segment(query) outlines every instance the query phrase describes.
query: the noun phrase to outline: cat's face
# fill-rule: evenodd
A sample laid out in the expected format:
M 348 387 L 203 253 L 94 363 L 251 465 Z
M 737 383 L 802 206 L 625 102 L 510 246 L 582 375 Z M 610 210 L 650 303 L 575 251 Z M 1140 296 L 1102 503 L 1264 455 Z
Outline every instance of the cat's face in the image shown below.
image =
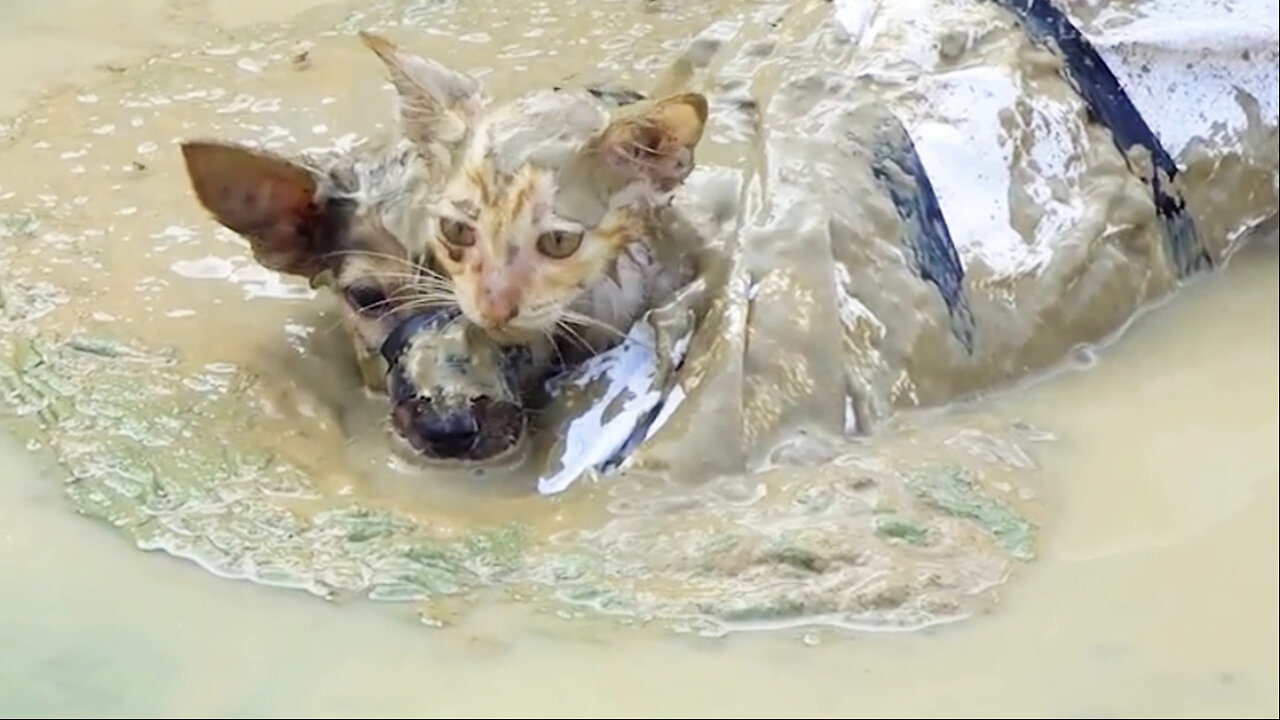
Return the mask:
M 611 209 L 598 219 L 586 222 L 556 211 L 557 181 L 555 172 L 529 162 L 507 177 L 487 171 L 491 163 L 481 160 L 476 171 L 455 176 L 433 208 L 431 238 L 439 265 L 452 279 L 459 308 L 472 321 L 500 339 L 516 340 L 556 328 L 570 305 L 587 284 L 606 273 L 619 250 L 639 237 L 644 228 L 638 216 L 628 208 Z
M 441 182 L 428 212 L 429 236 L 437 264 L 451 279 L 458 305 L 467 317 L 499 339 L 519 340 L 555 330 L 559 323 L 573 320 L 567 309 L 586 287 L 606 276 L 620 250 L 643 235 L 645 211 L 664 202 L 694 168 L 694 149 L 701 139 L 708 112 L 703 95 L 684 93 L 644 102 L 611 114 L 585 93 L 536 91 L 494 107 L 477 81 L 402 50 L 383 38 L 367 34 L 361 38 L 385 62 L 400 99 L 400 118 L 405 135 L 415 142 Z
M 420 261 L 430 254 L 425 237 L 397 233 L 388 225 L 404 225 L 397 212 L 412 201 L 406 194 L 412 186 L 416 152 L 391 153 L 370 164 L 349 163 L 322 171 L 306 163 L 235 144 L 211 141 L 190 141 L 181 145 L 187 172 L 198 200 L 218 222 L 248 240 L 257 261 L 268 269 L 308 279 L 314 287 L 327 286 L 337 294 L 343 322 L 352 336 L 367 386 L 381 390 L 386 368 L 378 351 L 383 341 L 404 315 L 423 303 L 429 270 Z

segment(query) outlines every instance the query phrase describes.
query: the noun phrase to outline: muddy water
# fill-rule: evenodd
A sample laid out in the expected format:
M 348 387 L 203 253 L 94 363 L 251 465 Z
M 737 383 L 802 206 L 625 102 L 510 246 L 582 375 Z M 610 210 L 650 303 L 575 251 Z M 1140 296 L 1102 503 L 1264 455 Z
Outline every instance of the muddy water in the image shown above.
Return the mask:
M 1242 253 L 1226 273 L 1201 283 L 1143 320 L 1092 367 L 997 399 L 949 421 L 961 428 L 977 414 L 1008 425 L 1021 420 L 1054 433 L 1058 442 L 1035 447 L 1044 512 L 1038 562 L 1003 590 L 997 613 L 920 635 L 836 635 L 814 630 L 719 640 L 687 639 L 489 602 L 444 630 L 424 630 L 415 613 L 358 602 L 329 606 L 305 595 L 222 581 L 191 565 L 137 552 L 107 527 L 74 516 L 46 452 L 5 442 L 0 504 L 0 595 L 8 612 L 0 625 L 0 707 L 5 714 L 44 713 L 252 715 L 322 714 L 735 715 L 1085 714 L 1259 715 L 1276 710 L 1277 260 L 1266 247 Z M 187 243 L 168 217 L 192 218 L 187 194 L 161 148 L 145 144 L 197 131 L 269 136 L 270 121 L 244 124 L 258 101 L 265 117 L 293 98 L 342 95 L 314 117 L 292 118 L 319 142 L 369 126 L 386 106 L 360 50 L 332 41 L 288 87 L 258 82 L 251 61 L 206 108 L 158 111 L 147 97 L 123 122 L 92 117 L 106 94 L 71 96 L 32 133 L 52 145 L 26 151 L 29 190 L 47 182 L 66 194 L 56 218 L 69 246 L 54 247 L 45 277 L 94 293 L 94 307 L 60 305 L 34 291 L 29 299 L 51 328 L 120 327 L 148 345 L 175 345 L 214 366 L 192 381 L 216 388 L 222 363 L 253 368 L 286 416 L 273 419 L 279 446 L 313 454 L 376 415 L 370 406 L 338 389 L 356 380 L 322 311 L 290 298 L 297 291 L 220 258 L 210 243 Z M 372 472 L 378 447 L 371 441 L 310 463 L 325 492 L 378 496 L 391 505 L 429 506 L 458 525 L 517 515 L 546 533 L 599 514 L 605 500 L 552 507 L 433 489 L 429 496 L 392 474 Z M 106 6 L 86 3 L 75 24 L 53 23 L 30 11 L 5 30 L 30 41 L 44 27 L 75 49 L 75 27 L 108 39 L 56 57 L 86 74 L 117 72 L 85 64 L 127 62 L 131 53 L 213 36 L 237 42 L 233 21 L 261 19 L 190 4 L 156 4 L 153 22 L 135 36 L 111 27 Z M 105 222 L 119 246 L 92 246 L 75 266 L 74 230 L 91 230 Z M 56 68 L 4 87 L 13 104 L 64 70 Z M 581 64 L 538 63 L 544 81 L 572 74 Z M 494 20 L 487 43 L 527 33 Z M 85 146 L 85 130 L 116 124 Z M 90 270 L 104 267 L 117 279 L 104 285 Z M 178 73 L 205 61 L 178 57 Z M 239 106 L 231 122 L 217 108 Z
M 284 20 L 305 9 L 331 4 L 318 0 L 291 0 L 269 3 L 235 0 L 214 3 L 207 0 L 139 0 L 126 15 L 116 12 L 116 7 L 106 0 L 75 0 L 63 4 L 57 13 L 41 3 L 8 2 L 3 10 L 0 38 L 5 52 L 5 63 L 0 66 L 0 117 L 7 117 L 20 111 L 25 103 L 52 90 L 65 89 L 119 72 L 130 60 L 165 45 L 181 45 L 213 36 L 233 34 L 238 27 L 276 20 Z
M 0 336 L 0 386 L 25 439 L 52 451 L 74 479 L 67 491 L 75 510 L 120 528 L 145 549 L 168 551 L 220 574 L 342 598 L 361 595 L 423 604 L 427 616 L 449 615 L 439 600 L 497 586 L 582 608 L 664 620 L 712 634 L 749 625 L 820 621 L 863 627 L 917 628 L 962 619 L 989 608 L 998 586 L 1035 557 L 1035 470 L 1019 445 L 1036 442 L 1034 430 L 991 417 L 911 424 L 849 454 L 846 440 L 813 434 L 788 451 L 796 458 L 832 457 L 826 443 L 846 443 L 843 456 L 804 476 L 722 477 L 700 484 L 676 462 L 721 466 L 732 450 L 709 453 L 697 438 L 669 447 L 671 473 L 657 465 L 548 501 L 501 472 L 457 481 L 389 463 L 382 403 L 360 394 L 348 342 L 326 300 L 253 264 L 241 239 L 215 227 L 194 202 L 175 145 L 182 138 L 206 136 L 255 141 L 283 151 L 318 146 L 349 148 L 391 115 L 375 58 L 350 37 L 359 28 L 426 35 L 431 52 L 487 78 L 492 93 L 507 97 L 528 83 L 578 82 L 603 77 L 626 84 L 672 61 L 672 43 L 720 18 L 742 16 L 735 2 L 663 9 L 618 0 L 586 11 L 529 6 L 520 23 L 484 7 L 385 2 L 371 6 L 318 8 L 289 21 L 226 33 L 128 65 L 105 80 L 49 98 L 18 118 L 5 154 L 4 197 L 5 334 Z M 693 367 L 733 400 L 743 394 L 731 347 L 718 342 Z M 791 392 L 772 379 L 756 388 L 752 424 L 776 425 Z M 730 415 L 700 412 L 690 421 L 687 403 L 672 423 L 703 431 Z M 730 162 L 734 143 L 709 143 L 705 163 Z M 742 305 L 726 295 L 724 322 L 741 316 Z M 804 8 L 808 23 L 828 10 L 818 2 Z M 812 381 L 792 382 L 812 394 Z
M 915 635 L 838 635 L 812 631 L 704 640 L 558 618 L 493 604 L 454 628 L 426 630 L 408 615 L 365 604 L 329 606 L 299 595 L 220 580 L 184 563 L 138 553 L 107 529 L 69 514 L 55 472 L 37 455 L 3 444 L 6 482 L 0 486 L 0 598 L 0 710 L 5 714 L 342 715 L 690 716 L 785 717 L 912 716 L 1075 716 L 1264 717 L 1277 711 L 1277 514 L 1280 467 L 1275 448 L 1280 350 L 1280 265 L 1274 245 L 1243 250 L 1228 269 L 1138 321 L 1121 343 L 1098 355 L 1096 364 L 991 403 L 991 411 L 1052 427 L 1061 441 L 1042 450 L 1053 513 L 1040 564 L 1008 592 L 997 612 L 971 622 Z

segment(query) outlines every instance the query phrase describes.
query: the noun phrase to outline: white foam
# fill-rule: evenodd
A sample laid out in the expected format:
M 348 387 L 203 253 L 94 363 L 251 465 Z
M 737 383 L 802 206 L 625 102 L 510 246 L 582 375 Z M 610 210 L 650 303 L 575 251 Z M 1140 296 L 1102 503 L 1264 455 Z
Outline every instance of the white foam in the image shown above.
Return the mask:
M 241 285 L 247 299 L 262 297 L 281 299 L 310 299 L 315 297 L 316 291 L 304 284 L 293 281 L 286 281 L 280 274 L 265 268 L 244 257 L 222 258 L 214 256 L 206 256 L 198 259 L 173 261 L 170 266 L 172 271 L 186 278 L 205 280 L 225 280 Z
M 177 274 L 190 279 L 228 279 L 234 268 L 228 259 L 210 256 L 205 257 L 193 260 L 179 260 L 171 263 L 171 270 Z

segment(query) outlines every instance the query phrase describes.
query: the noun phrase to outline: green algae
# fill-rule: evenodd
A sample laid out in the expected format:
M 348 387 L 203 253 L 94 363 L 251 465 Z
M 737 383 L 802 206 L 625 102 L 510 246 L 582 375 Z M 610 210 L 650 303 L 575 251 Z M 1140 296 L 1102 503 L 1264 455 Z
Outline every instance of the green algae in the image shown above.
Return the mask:
M 111 338 L 76 335 L 64 341 L 37 333 L 10 333 L 0 340 L 0 393 L 12 416 L 7 424 L 21 435 L 53 448 L 67 472 L 66 494 L 76 512 L 109 523 L 134 538 L 139 547 L 185 557 L 226 576 L 305 590 L 326 597 L 356 594 L 387 602 L 420 602 L 443 597 L 469 598 L 483 588 L 519 588 L 522 595 L 630 618 L 705 618 L 722 629 L 841 615 L 854 624 L 925 625 L 935 618 L 914 599 L 932 588 L 912 584 L 910 565 L 901 567 L 887 591 L 850 595 L 846 589 L 884 572 L 863 564 L 880 541 L 921 548 L 929 545 L 928 508 L 975 523 L 1020 559 L 1030 556 L 1033 526 L 987 494 L 966 473 L 951 466 L 861 484 L 854 495 L 838 491 L 844 474 L 820 474 L 766 507 L 756 507 L 747 526 L 708 489 L 696 489 L 641 524 L 623 517 L 555 539 L 538 537 L 519 522 L 459 527 L 350 498 L 329 497 L 286 455 L 264 441 L 240 380 L 213 387 L 194 383 L 202 370 L 189 370 L 179 355 Z M 857 496 L 896 487 L 903 491 L 889 499 Z M 866 512 L 877 504 L 910 510 L 910 514 Z M 672 531 L 673 524 L 698 530 Z
M 876 533 L 882 536 L 899 540 L 915 545 L 925 545 L 928 540 L 928 533 L 927 529 L 916 524 L 904 520 L 893 518 L 879 518 L 876 522 Z
M 1034 557 L 1034 530 L 1030 522 L 999 501 L 984 494 L 979 487 L 963 469 L 952 467 L 914 474 L 907 480 L 914 493 L 930 505 L 952 515 L 973 520 L 984 528 L 1017 558 L 1027 560 Z
M 480 528 L 447 539 L 427 531 L 414 519 L 389 511 L 354 504 L 310 513 L 289 507 L 284 500 L 310 499 L 320 506 L 321 496 L 303 471 L 269 448 L 245 444 L 234 447 L 219 438 L 237 438 L 237 444 L 253 437 L 254 420 L 234 392 L 197 392 L 188 388 L 195 375 L 183 371 L 171 355 L 147 352 L 111 339 L 50 340 L 37 335 L 0 341 L 0 391 L 14 414 L 29 421 L 14 426 L 22 434 L 53 446 L 68 474 L 67 492 L 77 512 L 109 523 L 134 535 L 142 548 L 168 550 L 228 573 L 273 584 L 302 586 L 324 595 L 336 589 L 366 591 L 372 596 L 453 594 L 491 583 L 522 564 L 527 533 L 519 526 Z M 336 568 L 364 564 L 387 567 L 386 574 L 329 570 L 315 566 L 326 559 Z M 212 422 L 220 431 L 198 432 L 196 424 Z M 418 589 L 406 595 L 404 585 Z

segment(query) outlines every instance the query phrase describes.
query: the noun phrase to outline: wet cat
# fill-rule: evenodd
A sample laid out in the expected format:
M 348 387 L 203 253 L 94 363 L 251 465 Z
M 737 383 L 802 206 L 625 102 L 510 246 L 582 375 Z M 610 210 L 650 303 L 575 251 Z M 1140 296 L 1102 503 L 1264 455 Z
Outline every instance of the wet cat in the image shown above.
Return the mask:
M 430 301 L 422 297 L 432 278 L 443 285 L 438 273 L 430 267 L 431 253 L 424 234 L 414 229 L 424 225 L 423 201 L 417 196 L 429 187 L 430 170 L 413 143 L 403 138 L 366 150 L 286 157 L 240 144 L 205 140 L 186 141 L 181 147 L 188 176 L 198 201 L 219 223 L 247 239 L 257 262 L 271 270 L 308 279 L 314 288 L 327 287 L 339 295 L 339 314 L 352 341 L 365 385 L 370 391 L 384 392 L 387 368 L 379 350 L 388 333 L 406 316 Z
M 599 352 L 620 338 L 634 321 L 693 276 L 692 259 L 686 249 L 660 247 L 654 218 L 694 168 L 694 151 L 702 137 L 709 110 L 704 95 L 670 90 L 687 64 L 678 62 L 669 73 L 663 93 L 611 112 L 591 92 L 571 90 L 534 90 L 506 103 L 495 104 L 477 80 L 405 51 L 383 37 L 363 32 L 361 38 L 385 63 L 399 98 L 399 116 L 403 134 L 417 146 L 439 184 L 430 201 L 427 238 L 439 269 L 449 278 L 453 297 L 465 316 L 500 342 L 518 344 L 567 335 Z
M 181 148 L 197 199 L 220 223 L 247 238 L 258 263 L 276 271 L 309 279 L 313 285 L 337 291 L 340 315 L 353 343 L 367 389 L 390 394 L 394 447 L 408 457 L 461 462 L 493 462 L 521 449 L 525 431 L 521 392 L 549 362 L 550 346 L 541 347 L 542 354 L 504 352 L 485 334 L 452 319 L 460 313 L 447 303 L 447 282 L 432 265 L 426 237 L 412 228 L 423 227 L 420 192 L 429 186 L 430 169 L 411 142 L 404 140 L 357 154 L 307 155 L 291 158 L 226 142 L 189 141 Z M 392 337 L 404 356 L 392 374 L 383 353 Z M 423 313 L 438 310 L 435 319 Z
M 595 350 L 610 343 L 642 312 L 688 278 L 691 271 L 685 258 L 659 258 L 650 231 L 651 214 L 690 172 L 708 111 L 702 95 L 667 91 L 663 100 L 638 102 L 618 112 L 611 123 L 604 105 L 588 92 L 539 90 L 495 108 L 477 80 L 401 50 L 381 37 L 362 32 L 361 39 L 387 65 L 397 90 L 403 138 L 355 151 L 285 157 L 237 143 L 195 139 L 181 145 L 187 172 L 198 201 L 218 222 L 248 240 L 257 261 L 268 269 L 308 279 L 314 287 L 329 287 L 339 295 L 342 320 L 351 336 L 367 388 L 384 390 L 386 366 L 377 349 L 392 327 L 407 314 L 429 306 L 456 303 L 468 318 L 501 339 L 535 341 L 557 330 L 589 338 Z M 682 55 L 658 86 L 677 87 L 689 73 L 689 59 Z
M 615 341 L 639 315 L 692 276 L 687 258 L 659 261 L 652 241 L 652 216 L 689 173 L 708 110 L 701 94 L 676 94 L 618 113 L 614 120 L 589 92 L 537 91 L 493 109 L 478 81 L 398 49 L 372 34 L 361 37 L 392 71 L 404 137 L 363 150 L 287 157 L 236 143 L 195 139 L 181 145 L 188 175 L 198 201 L 218 222 L 248 240 L 256 260 L 266 267 L 336 291 L 367 389 L 386 392 L 388 365 L 381 352 L 385 341 L 404 321 L 426 310 L 455 307 L 491 337 L 525 349 L 529 363 L 552 366 L 548 349 L 559 331 L 597 351 Z M 416 448 L 436 445 L 445 425 L 451 437 L 474 397 L 454 397 L 449 414 L 439 412 L 434 395 L 450 388 L 412 386 L 424 375 L 439 377 L 439 362 L 427 368 L 400 368 L 393 425 Z M 499 367 L 472 368 L 490 374 L 494 388 L 506 382 Z M 483 436 L 479 414 L 466 426 Z M 683 70 L 679 60 L 669 77 Z

